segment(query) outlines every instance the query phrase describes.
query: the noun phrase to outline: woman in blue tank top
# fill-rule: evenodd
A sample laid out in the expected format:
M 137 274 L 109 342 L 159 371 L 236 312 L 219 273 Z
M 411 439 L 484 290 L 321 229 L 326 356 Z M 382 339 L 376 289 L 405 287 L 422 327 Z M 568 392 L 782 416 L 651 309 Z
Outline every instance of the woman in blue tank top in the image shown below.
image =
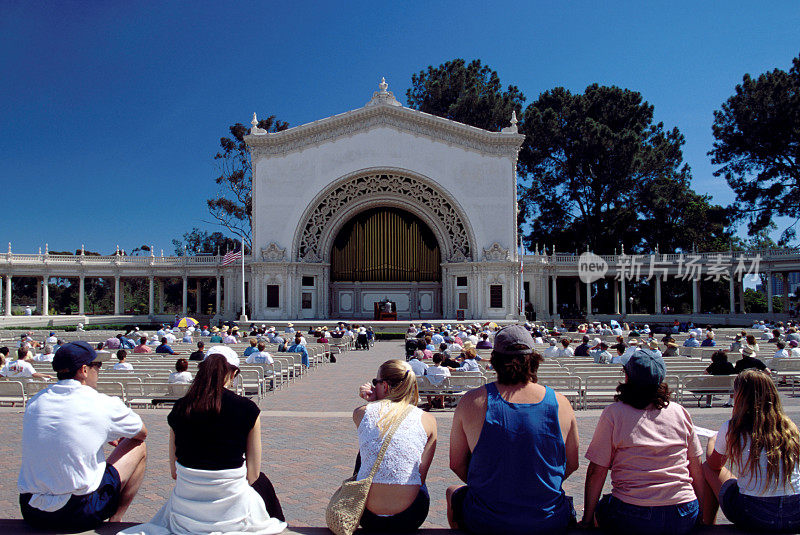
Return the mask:
M 481 534 L 545 533 L 559 531 L 575 523 L 575 514 L 571 497 L 566 496 L 562 488 L 563 480 L 578 468 L 578 438 L 576 421 L 570 404 L 564 396 L 536 382 L 539 363 L 544 359 L 533 350 L 534 342 L 529 332 L 520 325 L 512 325 L 499 331 L 496 336 L 491 362 L 497 373 L 497 382 L 469 392 L 457 406 L 451 433 L 450 467 L 467 485 L 450 487 L 447 492 L 448 518 L 451 527 Z

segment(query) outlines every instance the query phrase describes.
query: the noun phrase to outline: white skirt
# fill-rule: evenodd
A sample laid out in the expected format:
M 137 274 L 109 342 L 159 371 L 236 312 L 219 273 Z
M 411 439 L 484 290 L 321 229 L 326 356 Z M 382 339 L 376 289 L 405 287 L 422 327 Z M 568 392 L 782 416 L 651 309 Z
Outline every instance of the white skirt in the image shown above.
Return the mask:
M 227 534 L 231 535 L 246 534 L 273 535 L 283 531 L 287 524 L 269 516 L 262 498 L 247 482 L 245 465 L 234 469 L 209 471 L 187 468 L 176 462 L 177 480 L 170 498 L 150 522 L 123 530 L 117 535 L 156 535 Z

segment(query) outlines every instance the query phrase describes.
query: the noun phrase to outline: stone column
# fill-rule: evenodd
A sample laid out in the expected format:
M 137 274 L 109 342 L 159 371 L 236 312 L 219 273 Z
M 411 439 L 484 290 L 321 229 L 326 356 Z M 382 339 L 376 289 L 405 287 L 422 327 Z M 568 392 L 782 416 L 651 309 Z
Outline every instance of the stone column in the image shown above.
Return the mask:
M 78 315 L 85 315 L 85 275 L 80 275 L 79 279 L 78 302 Z
M 153 315 L 155 310 L 154 303 L 155 299 L 154 298 L 154 276 L 148 276 L 148 311 L 149 315 Z
M 692 293 L 693 303 L 692 314 L 700 314 L 700 289 L 699 280 L 696 279 L 692 281 Z
M 592 283 L 590 282 L 586 284 L 586 298 L 587 314 L 587 318 L 592 315 Z
M 5 316 L 11 316 L 12 298 L 12 278 L 10 274 L 7 274 L 6 277 L 5 310 Z
M 581 306 L 580 291 L 580 279 L 576 279 L 575 282 L 575 300 L 576 310 L 580 310 Z
M 42 281 L 37 281 L 36 288 L 36 306 L 40 315 L 42 314 Z
M 619 281 L 615 279 L 612 279 L 613 293 L 613 314 L 620 315 L 620 294 Z
M 742 315 L 746 313 L 745 305 L 744 292 L 744 282 L 740 279 L 737 284 L 739 297 L 739 310 Z
M 735 285 L 734 278 L 731 276 L 729 280 L 729 306 L 730 314 L 736 314 L 735 297 Z
M 4 288 L 2 282 L 2 276 L 0 276 L 0 312 L 4 311 L 5 307 L 4 306 L 5 303 L 3 299 L 4 293 Z
M 115 274 L 114 281 L 114 315 L 120 315 L 120 277 Z
M 552 306 L 551 315 L 555 316 L 558 312 L 557 286 L 557 277 L 554 273 L 551 277 L 552 281 Z
M 182 278 L 182 315 L 185 316 L 187 315 L 188 301 L 188 278 L 185 274 Z
M 164 296 L 164 284 L 163 279 L 159 279 L 157 284 L 158 296 L 158 313 L 163 314 L 165 309 Z
M 42 276 L 42 305 L 41 316 L 49 316 L 49 276 Z
M 772 272 L 768 270 L 767 275 L 767 297 L 768 313 L 773 314 L 773 281 Z
M 218 274 L 216 277 L 216 285 L 215 308 L 215 314 L 220 314 L 221 292 L 221 278 Z
M 197 278 L 196 281 L 196 314 L 199 315 L 202 313 L 202 308 L 201 303 L 202 299 L 201 294 L 201 279 Z
M 783 290 L 782 303 L 783 301 L 783 313 L 788 315 L 789 307 L 789 300 L 788 295 L 789 291 L 788 284 L 788 277 L 786 272 L 782 272 L 781 274 Z
M 627 312 L 627 308 L 626 289 L 625 278 L 621 276 L 620 283 L 620 294 L 621 314 L 626 316 Z
M 655 304 L 654 309 L 655 307 L 654 314 L 658 315 L 662 314 L 662 298 L 661 277 L 657 276 L 655 278 Z

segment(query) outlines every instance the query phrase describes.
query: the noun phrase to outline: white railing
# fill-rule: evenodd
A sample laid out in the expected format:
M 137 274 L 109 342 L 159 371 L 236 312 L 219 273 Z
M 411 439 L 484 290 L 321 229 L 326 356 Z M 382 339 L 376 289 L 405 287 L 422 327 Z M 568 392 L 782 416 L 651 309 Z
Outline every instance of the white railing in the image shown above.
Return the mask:
M 148 256 L 132 256 L 112 255 L 106 256 L 84 255 L 30 254 L 0 253 L 0 265 L 13 266 L 30 266 L 56 264 L 60 266 L 104 266 L 113 265 L 121 268 L 130 267 L 155 266 L 168 267 L 199 266 L 207 267 L 222 266 L 223 255 L 183 256 L 170 256 L 166 257 Z M 246 263 L 252 258 L 245 257 Z
M 692 260 L 697 263 L 717 262 L 722 261 L 728 263 L 742 259 L 758 259 L 763 262 L 790 260 L 800 260 L 800 249 L 793 248 L 785 249 L 767 249 L 744 251 L 733 251 L 694 253 L 693 252 L 664 254 L 658 253 L 630 255 L 603 255 L 599 257 L 609 264 L 617 264 L 634 261 L 639 264 L 649 263 L 652 257 L 659 263 L 676 263 Z M 542 264 L 561 265 L 575 265 L 579 263 L 580 255 L 556 252 L 555 254 L 525 254 L 523 259 Z

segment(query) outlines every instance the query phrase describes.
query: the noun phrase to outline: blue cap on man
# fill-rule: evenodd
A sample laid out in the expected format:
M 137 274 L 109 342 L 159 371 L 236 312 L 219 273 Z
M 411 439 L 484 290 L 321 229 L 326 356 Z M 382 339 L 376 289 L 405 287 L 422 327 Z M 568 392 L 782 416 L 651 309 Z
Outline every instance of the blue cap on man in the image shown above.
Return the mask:
M 73 372 L 78 370 L 81 366 L 86 365 L 96 360 L 98 356 L 94 348 L 84 341 L 78 341 L 62 345 L 55 354 L 52 363 L 54 371 L 59 372 Z

